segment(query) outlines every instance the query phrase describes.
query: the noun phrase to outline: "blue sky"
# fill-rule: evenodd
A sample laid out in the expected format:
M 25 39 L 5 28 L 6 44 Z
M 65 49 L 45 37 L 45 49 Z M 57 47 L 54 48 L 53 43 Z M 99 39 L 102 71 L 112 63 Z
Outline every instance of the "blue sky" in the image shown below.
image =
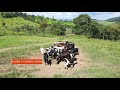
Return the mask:
M 25 13 L 32 15 L 43 15 L 43 16 L 52 18 L 53 17 L 56 19 L 72 19 L 80 15 L 81 14 L 86 14 L 90 15 L 93 19 L 101 20 L 105 20 L 111 18 L 120 16 L 120 12 L 22 12 Z

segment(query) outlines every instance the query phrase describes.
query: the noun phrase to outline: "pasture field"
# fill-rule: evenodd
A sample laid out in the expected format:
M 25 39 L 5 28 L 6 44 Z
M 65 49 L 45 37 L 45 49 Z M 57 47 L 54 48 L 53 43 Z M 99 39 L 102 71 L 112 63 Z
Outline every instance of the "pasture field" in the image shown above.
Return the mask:
M 70 78 L 120 78 L 120 42 L 111 41 L 96 39 L 90 39 L 84 36 L 70 35 L 66 35 L 68 36 L 56 36 L 52 37 L 52 36 L 47 37 L 31 36 L 1 36 L 0 39 L 0 78 L 8 78 L 6 77 L 13 78 L 22 78 L 20 77 L 27 78 L 67 78 L 65 77 Z M 45 66 L 44 64 L 40 65 L 13 65 L 10 63 L 12 58 L 16 57 L 33 58 L 39 58 L 43 57 L 41 56 L 39 51 L 40 47 L 50 47 L 55 41 L 59 41 L 60 40 L 67 40 L 75 43 L 75 44 L 79 49 L 80 54 L 78 57 L 78 64 L 72 69 L 67 69 L 69 70 L 64 69 L 64 63 L 62 63 L 59 65 L 54 64 L 51 66 Z
M 100 20 L 96 21 L 100 24 L 106 25 L 109 26 L 115 24 L 115 22 L 110 22 L 102 20 Z

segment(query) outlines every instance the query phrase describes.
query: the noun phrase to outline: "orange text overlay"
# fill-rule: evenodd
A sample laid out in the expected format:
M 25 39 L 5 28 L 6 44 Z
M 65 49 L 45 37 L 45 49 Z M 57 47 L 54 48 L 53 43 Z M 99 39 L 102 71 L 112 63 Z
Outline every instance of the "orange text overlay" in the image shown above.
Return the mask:
M 12 59 L 11 63 L 14 64 L 42 64 L 42 59 L 22 59 L 16 58 L 18 59 L 15 58 L 13 59 Z

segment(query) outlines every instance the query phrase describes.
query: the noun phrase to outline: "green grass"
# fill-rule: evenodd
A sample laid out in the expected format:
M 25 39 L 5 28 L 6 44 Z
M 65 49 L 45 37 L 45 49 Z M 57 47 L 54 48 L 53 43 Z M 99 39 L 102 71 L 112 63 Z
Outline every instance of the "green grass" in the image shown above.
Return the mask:
M 0 36 L 1 43 L 0 41 L 0 46 L 1 48 L 0 49 L 3 49 L 8 48 L 8 50 L 4 50 L 1 52 L 0 53 L 0 64 L 6 64 L 10 63 L 12 58 L 17 57 L 26 57 L 32 55 L 33 52 L 39 52 L 41 46 L 42 47 L 50 47 L 53 43 L 53 42 L 57 41 L 62 40 L 63 37 L 55 38 L 51 37 L 47 37 L 31 36 L 2 36 L 1 38 Z
M 71 26 L 74 27 L 76 25 L 72 22 L 63 22 L 63 25 Z
M 21 70 L 19 71 L 16 70 L 12 71 L 12 72 L 0 75 L 0 78 L 33 78 L 34 76 L 35 75 L 31 75 L 30 72 L 32 71 L 25 70 Z
M 61 22 L 62 25 L 73 26 L 74 26 L 76 25 L 72 22 L 63 22 L 65 21 Z M 59 22 L 59 20 L 53 21 L 55 20 L 49 19 L 47 21 L 48 24 L 52 24 L 56 22 Z
M 53 43 L 49 43 L 47 44 L 35 45 L 28 47 L 17 49 L 13 49 L 15 48 L 2 52 L 0 52 L 0 56 L 1 60 L 0 58 L 0 64 L 9 64 L 11 62 L 12 58 L 19 57 L 25 57 L 29 56 L 33 54 L 33 52 L 39 52 L 41 46 L 42 47 L 51 47 L 49 46 Z
M 84 78 L 82 77 L 89 78 L 87 77 L 96 78 L 120 78 L 120 42 L 111 41 L 96 39 L 88 39 L 87 37 L 83 36 L 67 35 L 69 36 L 65 36 L 57 37 L 59 36 L 52 37 L 48 37 L 30 36 L 4 36 L 0 37 L 1 42 L 0 43 L 0 47 L 3 48 L 21 46 L 25 46 L 26 44 L 26 47 L 24 47 L 20 49 L 11 49 L 7 51 L 1 52 L 0 53 L 0 61 L 1 65 L 10 63 L 11 59 L 16 56 L 19 57 L 24 57 L 32 55 L 33 52 L 38 52 L 40 47 L 47 47 L 51 46 L 52 42 L 62 40 L 68 40 L 74 42 L 79 48 L 80 46 L 80 52 L 83 52 L 87 54 L 87 56 L 88 60 L 85 62 L 89 63 L 89 66 L 83 67 L 74 72 L 74 74 L 67 77 L 82 78 L 80 77 Z M 66 77 L 64 76 L 55 74 L 53 77 L 55 78 L 59 78 Z M 8 76 L 10 75 L 11 77 L 11 74 L 8 74 Z M 32 46 L 27 46 L 29 45 L 31 45 Z M 14 74 L 13 75 L 14 77 Z
M 5 25 L 5 27 L 6 25 L 9 30 L 13 28 L 23 26 L 25 24 L 29 24 L 27 25 L 38 27 L 39 25 L 39 24 L 32 22 L 28 20 L 26 20 L 20 17 L 16 17 L 12 18 L 0 18 L 0 30 L 2 28 L 2 24 L 4 21 Z
M 34 53 L 32 52 L 39 52 L 41 46 L 42 47 L 50 47 L 53 43 L 54 42 L 60 40 L 62 40 L 63 37 L 55 38 L 51 37 L 47 37 L 31 36 L 4 36 L 0 37 L 0 42 L 1 40 L 0 45 L 0 65 L 5 64 L 9 64 L 11 62 L 12 58 L 19 57 L 25 57 L 30 56 Z M 9 49 L 7 50 L 4 51 L 4 50 L 1 52 L 2 49 L 6 49 L 7 48 Z
M 80 39 L 78 35 L 78 39 L 72 39 L 72 41 L 76 42 L 77 45 L 82 48 L 83 51 L 87 53 L 87 55 L 92 59 L 88 62 L 90 63 L 90 67 L 86 68 L 85 68 L 82 70 L 77 71 L 77 76 L 81 77 L 83 73 L 87 77 L 102 77 L 100 78 L 105 77 L 120 77 L 120 42 L 109 41 L 94 39 L 89 39 L 85 37 L 80 37 Z
M 71 34 L 72 34 L 72 28 L 66 28 L 66 35 Z
M 60 74 L 55 74 L 54 73 L 53 78 L 62 78 L 64 76 Z
M 32 36 L 1 36 L 0 39 L 0 49 L 3 48 L 13 47 L 20 46 L 25 46 L 29 45 L 40 44 L 48 42 L 48 41 L 53 42 L 59 40 L 57 38 L 53 38 L 50 36 L 51 37 L 46 37 Z

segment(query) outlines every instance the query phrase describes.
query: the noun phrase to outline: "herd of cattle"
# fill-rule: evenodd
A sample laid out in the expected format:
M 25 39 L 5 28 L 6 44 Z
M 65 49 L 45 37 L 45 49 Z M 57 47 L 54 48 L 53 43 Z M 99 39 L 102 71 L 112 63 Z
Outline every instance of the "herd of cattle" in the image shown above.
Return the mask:
M 63 41 L 65 42 L 61 41 L 60 41 L 58 42 L 54 42 L 54 45 L 49 48 L 45 48 L 44 50 L 44 48 L 40 48 L 40 52 L 42 53 L 45 64 L 46 66 L 46 64 L 51 65 L 52 62 L 51 62 L 53 58 L 57 60 L 57 64 L 58 64 L 62 61 L 66 62 L 65 63 L 65 69 L 68 69 L 69 67 L 73 68 L 76 63 L 77 65 L 77 58 L 75 56 L 79 54 L 78 51 L 80 50 L 77 48 L 75 48 L 75 44 L 73 42 Z

